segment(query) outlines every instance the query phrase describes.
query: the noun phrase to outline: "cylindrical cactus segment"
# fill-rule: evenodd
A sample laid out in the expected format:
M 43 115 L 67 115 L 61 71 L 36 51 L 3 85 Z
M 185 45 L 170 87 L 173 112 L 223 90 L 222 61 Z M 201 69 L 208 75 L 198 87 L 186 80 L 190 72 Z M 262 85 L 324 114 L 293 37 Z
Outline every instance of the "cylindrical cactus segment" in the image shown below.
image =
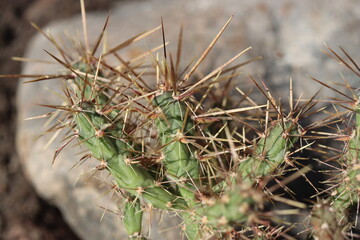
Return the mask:
M 330 204 L 325 201 L 321 201 L 321 202 L 314 205 L 312 210 L 311 217 L 311 224 L 314 230 L 314 239 L 319 240 L 329 240 L 336 239 L 341 240 L 346 239 L 342 233 L 341 229 L 338 225 L 338 221 L 337 221 L 334 208 L 330 206 Z
M 146 239 L 142 237 L 141 236 L 142 218 L 143 212 L 140 204 L 139 199 L 133 200 L 134 199 L 129 199 L 125 202 L 124 211 L 124 216 L 123 220 L 125 228 L 128 234 L 130 239 Z
M 166 169 L 167 175 L 176 181 L 183 180 L 187 182 L 185 184 L 178 182 L 178 188 L 181 195 L 191 206 L 193 204 L 194 194 L 194 188 L 191 186 L 192 182 L 196 182 L 199 177 L 199 165 L 198 161 L 195 157 L 191 146 L 183 142 L 186 134 L 192 134 L 194 131 L 194 125 L 191 119 L 187 117 L 186 110 L 188 106 L 183 102 L 174 99 L 171 92 L 164 92 L 164 93 L 154 98 L 153 102 L 156 107 L 158 107 L 161 112 L 159 117 L 155 120 L 158 129 L 160 141 L 163 147 L 162 151 L 164 156 L 163 163 Z
M 352 162 L 352 164 L 359 164 L 360 162 L 360 119 L 360 106 L 358 106 L 356 112 L 355 110 L 356 118 L 356 125 L 353 134 L 352 138 L 350 139 L 349 146 L 349 156 Z M 358 171 L 359 174 L 360 168 L 359 167 Z
M 197 179 L 199 172 L 199 164 L 193 153 L 190 149 L 191 147 L 185 143 L 182 143 L 185 134 L 192 134 L 194 125 L 191 119 L 186 117 L 186 104 L 180 101 L 174 99 L 171 92 L 164 92 L 164 93 L 154 98 L 153 103 L 161 109 L 161 115 L 155 120 L 158 128 L 161 143 L 164 147 L 163 150 L 165 157 L 163 161 L 169 175 L 180 178 L 180 177 Z
M 122 163 L 123 159 L 115 159 L 108 162 L 107 167 L 114 177 L 119 187 L 127 191 L 136 196 L 142 197 L 145 201 L 149 203 L 156 208 L 163 209 L 187 209 L 187 205 L 183 199 L 167 191 L 156 183 L 150 174 L 145 170 L 135 165 L 127 164 L 123 162 Z
M 263 136 L 258 142 L 255 147 L 254 153 L 245 160 L 241 162 L 238 170 L 241 177 L 244 182 L 253 183 L 260 178 L 267 176 L 273 173 L 275 169 L 283 163 L 288 153 L 293 146 L 297 139 L 298 132 L 297 125 L 291 122 L 285 122 L 283 125 L 280 121 L 273 126 L 268 129 L 268 133 Z
M 355 127 L 351 135 L 351 137 L 348 143 L 348 149 L 343 157 L 343 160 L 347 168 L 345 172 L 345 176 L 341 181 L 336 191 L 337 193 L 334 199 L 334 206 L 337 211 L 339 216 L 347 216 L 346 212 L 351 205 L 355 204 L 359 201 L 360 197 L 360 107 L 358 106 L 356 112 L 355 110 L 356 118 Z M 343 224 L 346 224 L 347 222 L 343 220 Z
M 360 185 L 360 105 L 355 113 L 356 115 L 356 124 L 353 133 L 349 142 L 349 148 L 347 156 L 348 160 L 348 166 L 350 166 L 351 167 L 348 172 L 349 183 L 352 184 L 350 191 L 353 192 L 358 193 L 357 196 L 357 200 L 356 198 L 357 201 L 359 197 Z
M 74 120 L 76 124 L 75 128 L 78 132 L 79 137 L 90 150 L 93 157 L 107 161 L 117 157 L 118 151 L 114 144 L 113 140 L 105 136 L 102 127 L 106 126 L 108 122 L 104 117 L 95 112 L 92 102 L 82 102 L 81 105 L 81 110 L 74 114 Z

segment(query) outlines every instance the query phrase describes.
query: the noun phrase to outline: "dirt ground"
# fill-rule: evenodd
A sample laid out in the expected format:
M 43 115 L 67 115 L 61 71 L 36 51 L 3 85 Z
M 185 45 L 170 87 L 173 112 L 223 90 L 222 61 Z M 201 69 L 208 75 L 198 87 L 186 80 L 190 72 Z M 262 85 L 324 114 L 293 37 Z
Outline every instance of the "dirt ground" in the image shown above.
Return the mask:
M 48 240 L 59 239 L 79 239 L 63 220 L 59 211 L 56 207 L 50 205 L 38 196 L 33 188 L 24 175 L 18 160 L 15 149 L 16 117 L 16 107 L 15 103 L 17 83 L 17 79 L 0 78 L 0 240 L 31 240 L 44 239 Z M 69 0 L 0 0 L 0 74 L 11 74 L 20 73 L 21 67 L 21 63 L 9 60 L 13 56 L 23 56 L 27 41 L 37 31 L 30 26 L 29 21 L 35 22 L 38 26 L 43 26 L 51 21 L 68 17 L 81 11 L 79 1 Z M 87 11 L 103 9 L 110 9 L 113 4 L 117 0 L 87 0 L 86 5 Z

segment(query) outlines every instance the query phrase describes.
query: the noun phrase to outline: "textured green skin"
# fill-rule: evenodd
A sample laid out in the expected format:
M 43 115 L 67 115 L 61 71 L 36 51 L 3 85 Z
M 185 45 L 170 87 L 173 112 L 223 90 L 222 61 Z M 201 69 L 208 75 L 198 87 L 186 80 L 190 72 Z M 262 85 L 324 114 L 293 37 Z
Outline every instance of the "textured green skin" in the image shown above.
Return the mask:
M 284 124 L 285 126 L 285 130 L 280 123 L 271 128 L 270 132 L 267 137 L 260 139 L 256 146 L 256 149 L 254 154 L 244 161 L 240 163 L 238 171 L 241 176 L 243 181 L 249 183 L 254 183 L 254 181 L 260 178 L 268 176 L 273 173 L 276 168 L 284 162 L 287 152 L 292 148 L 294 143 L 299 139 L 293 135 L 297 135 L 297 128 L 295 124 L 289 122 Z M 283 134 L 286 130 L 291 136 L 283 138 Z
M 183 127 L 184 123 L 186 110 L 187 106 L 182 102 L 174 100 L 171 92 L 166 92 L 155 98 L 154 101 L 155 105 L 160 107 L 164 115 L 156 120 L 157 125 L 159 132 L 162 145 L 166 145 L 163 149 L 165 157 L 164 161 L 163 161 L 167 169 L 167 173 L 172 176 L 180 178 L 181 177 L 196 179 L 199 177 L 199 163 L 190 150 L 190 146 L 175 139 L 175 137 L 180 131 L 183 134 L 192 134 L 193 130 L 193 125 L 190 119 L 186 119 L 186 126 Z M 184 127 L 184 132 L 181 131 Z
M 143 214 L 139 200 L 138 198 L 136 201 L 126 201 L 124 208 L 124 220 L 123 220 L 125 228 L 127 232 L 130 237 L 130 239 L 145 239 L 146 238 L 138 237 L 137 234 L 141 233 L 142 216 Z
M 183 143 L 178 139 L 175 138 L 180 134 L 184 135 L 193 133 L 193 125 L 192 120 L 185 118 L 187 105 L 182 102 L 174 100 L 171 92 L 166 92 L 161 95 L 156 97 L 153 101 L 156 106 L 160 107 L 163 115 L 155 120 L 158 128 L 161 145 L 164 146 L 163 151 L 165 157 L 162 163 L 165 165 L 167 174 L 173 179 L 177 180 L 180 179 L 190 179 L 196 182 L 199 177 L 199 165 L 198 161 L 195 157 L 190 145 Z M 194 193 L 195 189 L 191 185 L 192 181 L 181 185 L 178 184 L 180 194 L 187 202 L 190 206 L 193 205 Z M 186 121 L 186 125 L 184 126 L 185 119 Z
M 356 124 L 353 135 L 348 144 L 349 148 L 347 153 L 344 157 L 345 164 L 348 168 L 346 177 L 348 181 L 342 180 L 342 181 L 337 189 L 338 193 L 334 200 L 334 206 L 337 211 L 339 216 L 342 217 L 347 215 L 346 213 L 349 207 L 353 204 L 357 203 L 359 200 L 360 182 L 357 178 L 357 176 L 360 176 L 360 111 L 359 106 L 356 112 Z

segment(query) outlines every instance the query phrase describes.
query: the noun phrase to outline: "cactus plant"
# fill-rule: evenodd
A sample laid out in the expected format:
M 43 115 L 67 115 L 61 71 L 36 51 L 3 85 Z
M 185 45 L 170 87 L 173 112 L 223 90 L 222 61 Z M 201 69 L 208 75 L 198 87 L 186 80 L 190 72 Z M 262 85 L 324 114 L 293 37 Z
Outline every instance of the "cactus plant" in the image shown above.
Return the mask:
M 308 139 L 316 140 L 316 138 L 306 136 L 306 132 L 312 130 L 314 125 L 302 126 L 302 121 L 316 105 L 315 97 L 301 105 L 299 100 L 295 107 L 291 105 L 287 115 L 282 102 L 276 102 L 269 92 L 264 90 L 254 81 L 259 90 L 266 98 L 262 105 L 248 99 L 231 108 L 231 103 L 223 104 L 207 98 L 211 92 L 214 96 L 223 82 L 231 79 L 237 75 L 232 73 L 237 67 L 229 68 L 231 64 L 248 50 L 243 51 L 195 83 L 192 75 L 212 48 L 229 23 L 230 19 L 186 75 L 179 71 L 178 64 L 167 58 L 167 52 L 164 40 L 164 59 L 149 53 L 148 65 L 153 66 L 156 74 L 149 73 L 149 79 L 157 85 L 151 88 L 137 71 L 141 64 L 123 60 L 116 52 L 136 37 L 98 56 L 94 55 L 103 35 L 103 31 L 91 52 L 86 43 L 84 49 L 77 49 L 81 54 L 70 64 L 66 58 L 60 59 L 49 53 L 54 59 L 67 68 L 67 72 L 63 75 L 66 87 L 64 92 L 68 102 L 62 106 L 50 106 L 67 113 L 56 123 L 70 128 L 80 144 L 86 146 L 92 157 L 100 161 L 99 169 L 107 169 L 125 198 L 123 206 L 123 222 L 130 239 L 147 239 L 141 231 L 143 208 L 148 207 L 174 212 L 182 218 L 181 228 L 188 240 L 213 239 L 271 239 L 279 237 L 293 239 L 287 232 L 285 221 L 277 215 L 276 204 L 281 203 L 298 208 L 304 204 L 281 195 L 286 193 L 297 199 L 285 185 L 294 179 L 285 174 L 295 171 L 294 175 L 306 177 L 298 168 L 297 156 L 313 143 L 308 143 Z M 347 218 L 342 220 L 352 204 L 358 202 L 360 166 L 359 160 L 360 118 L 358 98 L 351 98 L 353 106 L 346 108 L 357 117 L 350 137 L 343 138 L 345 149 L 337 160 L 344 166 L 343 175 L 336 185 L 324 190 L 332 193 L 324 199 L 307 199 L 306 207 L 310 208 L 310 201 L 315 202 L 310 215 L 311 234 L 318 239 L 345 239 L 346 226 L 353 223 Z M 120 66 L 114 66 L 103 60 L 107 55 L 113 55 L 121 61 Z M 324 125 L 330 125 L 332 119 L 341 119 L 342 114 L 335 114 L 330 118 L 324 118 Z M 157 28 L 136 36 L 145 36 L 154 32 Z M 279 194 L 273 189 L 283 188 L 283 192 Z M 312 112 L 325 111 L 321 108 Z M 165 34 L 162 24 L 163 38 Z

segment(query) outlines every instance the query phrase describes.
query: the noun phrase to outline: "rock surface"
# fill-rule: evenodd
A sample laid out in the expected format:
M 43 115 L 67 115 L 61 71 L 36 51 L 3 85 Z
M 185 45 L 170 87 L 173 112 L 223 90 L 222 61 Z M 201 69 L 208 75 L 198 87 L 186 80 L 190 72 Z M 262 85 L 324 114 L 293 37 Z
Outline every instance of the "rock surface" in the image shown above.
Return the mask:
M 336 44 L 341 44 L 354 56 L 359 55 L 359 32 L 360 8 L 355 8 L 357 0 L 335 1 L 281 1 L 271 2 L 263 0 L 248 1 L 244 0 L 228 0 L 218 1 L 196 0 L 170 1 L 166 0 L 149 0 L 120 3 L 111 13 L 107 39 L 110 47 L 140 32 L 159 25 L 161 15 L 164 19 L 166 36 L 170 43 L 170 50 L 176 47 L 180 24 L 184 25 L 184 42 L 183 65 L 189 61 L 200 56 L 203 51 L 230 16 L 234 14 L 233 20 L 202 66 L 201 71 L 205 73 L 218 66 L 249 46 L 253 47 L 252 51 L 246 54 L 238 62 L 260 55 L 264 59 L 243 68 L 244 75 L 239 78 L 242 85 L 252 86 L 247 74 L 252 74 L 258 81 L 260 76 L 268 85 L 272 86 L 275 96 L 287 99 L 289 78 L 293 77 L 295 94 L 309 97 L 320 87 L 306 77 L 305 72 L 322 80 L 340 81 L 337 72 L 339 68 L 335 62 L 320 52 L 325 41 L 329 46 L 336 48 Z M 18 93 L 18 123 L 17 146 L 25 171 L 40 195 L 58 206 L 71 226 L 84 239 L 126 239 L 119 215 L 109 212 L 114 211 L 118 212 L 114 196 L 110 202 L 111 194 L 106 194 L 109 190 L 110 181 L 105 173 L 89 178 L 96 163 L 89 161 L 83 166 L 71 169 L 79 157 L 80 149 L 68 147 L 61 153 L 55 163 L 51 166 L 51 162 L 55 149 L 62 144 L 58 141 L 50 142 L 51 135 L 35 140 L 44 130 L 45 120 L 24 121 L 25 118 L 40 115 L 52 110 L 34 105 L 34 103 L 47 104 L 59 104 L 62 87 L 61 81 L 52 80 L 39 83 L 20 85 Z M 82 37 L 81 16 L 50 24 L 47 28 L 58 41 L 65 41 L 64 30 L 68 35 Z M 31 40 L 25 57 L 42 60 L 52 60 L 42 49 L 56 54 L 55 48 L 39 33 Z M 101 30 L 107 13 L 87 13 L 90 41 L 94 41 Z M 22 74 L 55 73 L 59 72 L 59 65 L 30 62 L 24 65 Z M 159 33 L 136 45 L 143 49 L 152 48 L 161 44 L 161 37 Z M 152 230 L 151 239 L 178 239 L 179 228 L 160 234 Z M 161 230 L 176 225 L 176 219 L 164 220 L 164 225 L 157 227 Z M 351 82 L 355 81 L 347 71 L 343 75 Z M 100 222 L 104 207 L 109 210 Z M 133 52 L 120 52 L 127 57 Z M 332 94 L 329 90 L 323 96 Z

